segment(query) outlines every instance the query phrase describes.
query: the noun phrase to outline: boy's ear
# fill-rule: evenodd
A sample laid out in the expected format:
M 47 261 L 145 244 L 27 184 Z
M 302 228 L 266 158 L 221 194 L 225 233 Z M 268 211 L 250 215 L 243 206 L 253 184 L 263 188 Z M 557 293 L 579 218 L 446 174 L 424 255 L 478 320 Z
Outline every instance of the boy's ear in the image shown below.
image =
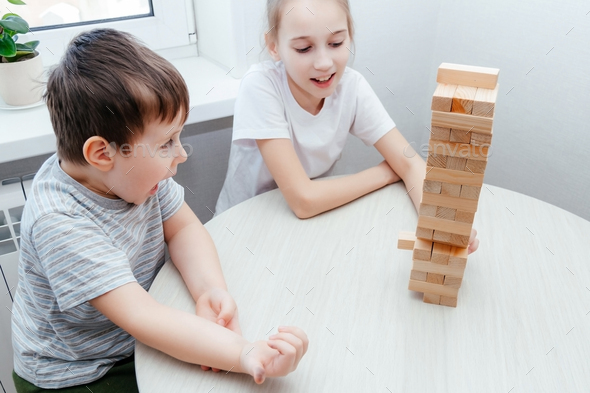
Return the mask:
M 86 141 L 83 147 L 83 154 L 88 164 L 101 171 L 106 172 L 112 169 L 114 162 L 114 157 L 116 153 L 116 146 L 113 141 L 110 145 L 103 137 L 93 136 Z
M 280 60 L 280 56 L 278 52 L 277 43 L 276 45 L 276 40 L 274 40 L 268 35 L 270 34 L 265 34 L 265 42 L 268 49 L 270 55 L 274 61 L 278 61 Z

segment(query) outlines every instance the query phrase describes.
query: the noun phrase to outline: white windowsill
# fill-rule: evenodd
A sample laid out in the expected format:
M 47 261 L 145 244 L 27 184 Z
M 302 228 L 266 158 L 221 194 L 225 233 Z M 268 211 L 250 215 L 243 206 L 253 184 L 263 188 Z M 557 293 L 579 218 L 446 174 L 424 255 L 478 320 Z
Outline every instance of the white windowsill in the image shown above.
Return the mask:
M 180 71 L 188 86 L 191 110 L 186 124 L 196 123 L 234 115 L 233 114 L 234 105 L 241 79 L 236 79 L 227 74 L 225 70 L 202 57 L 193 56 L 169 61 Z M 43 105 L 35 108 L 20 110 L 0 110 L 0 122 L 2 126 L 0 132 L 0 163 L 7 162 L 53 152 L 56 150 L 56 143 L 50 120 L 47 106 Z

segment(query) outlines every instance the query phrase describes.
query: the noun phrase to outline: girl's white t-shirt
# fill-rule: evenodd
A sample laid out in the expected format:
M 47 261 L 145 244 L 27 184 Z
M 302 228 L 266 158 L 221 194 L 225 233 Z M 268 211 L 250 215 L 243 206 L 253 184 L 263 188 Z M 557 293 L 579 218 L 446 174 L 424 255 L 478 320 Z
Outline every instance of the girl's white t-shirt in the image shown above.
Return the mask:
M 290 139 L 297 155 L 307 175 L 312 179 L 329 175 L 336 162 L 341 156 L 349 132 L 358 137 L 367 145 L 373 145 L 396 125 L 393 121 L 368 83 L 360 73 L 347 67 L 334 93 L 325 99 L 323 107 L 317 115 L 313 115 L 301 108 L 290 91 L 283 62 L 266 61 L 252 66 L 243 78 L 235 106 L 233 132 L 227 175 L 216 206 L 217 215 L 233 206 L 254 196 L 278 188 L 264 162 L 256 143 L 256 139 Z

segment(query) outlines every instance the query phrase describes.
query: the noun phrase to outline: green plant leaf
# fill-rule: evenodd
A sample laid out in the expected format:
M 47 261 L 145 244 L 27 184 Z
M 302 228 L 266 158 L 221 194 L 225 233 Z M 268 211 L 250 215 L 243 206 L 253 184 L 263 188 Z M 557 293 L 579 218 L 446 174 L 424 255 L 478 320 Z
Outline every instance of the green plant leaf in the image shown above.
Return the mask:
M 26 44 L 16 43 L 17 55 L 19 54 L 26 53 L 34 53 L 35 49 L 31 47 Z
M 17 33 L 27 33 L 29 30 L 29 26 L 27 22 L 23 19 L 19 17 L 13 16 L 9 16 L 5 19 L 1 19 L 0 24 L 4 29 L 13 31 Z
M 3 15 L 1 19 L 6 19 L 7 17 L 12 16 L 21 17 L 17 14 L 13 13 L 8 13 L 4 15 Z
M 41 41 L 36 40 L 34 41 L 30 41 L 23 44 L 22 45 L 26 46 L 32 50 L 33 51 L 37 48 L 40 42 Z M 20 43 L 17 43 L 17 47 L 19 44 Z
M 25 3 L 21 0 L 8 0 L 9 3 L 16 5 L 26 5 L 26 3 Z
M 11 57 L 15 56 L 17 51 L 16 49 L 16 45 L 12 38 L 8 35 L 3 33 L 0 37 L 0 56 L 8 58 Z

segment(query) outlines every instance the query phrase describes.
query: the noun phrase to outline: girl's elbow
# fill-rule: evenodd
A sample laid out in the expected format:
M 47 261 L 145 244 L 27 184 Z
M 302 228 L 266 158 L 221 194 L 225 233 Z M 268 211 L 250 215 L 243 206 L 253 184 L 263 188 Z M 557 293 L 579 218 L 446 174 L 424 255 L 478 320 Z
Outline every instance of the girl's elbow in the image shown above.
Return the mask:
M 314 209 L 315 205 L 313 199 L 309 194 L 305 193 L 298 193 L 290 198 L 289 205 L 294 214 L 300 219 L 306 219 L 314 216 L 318 214 Z

